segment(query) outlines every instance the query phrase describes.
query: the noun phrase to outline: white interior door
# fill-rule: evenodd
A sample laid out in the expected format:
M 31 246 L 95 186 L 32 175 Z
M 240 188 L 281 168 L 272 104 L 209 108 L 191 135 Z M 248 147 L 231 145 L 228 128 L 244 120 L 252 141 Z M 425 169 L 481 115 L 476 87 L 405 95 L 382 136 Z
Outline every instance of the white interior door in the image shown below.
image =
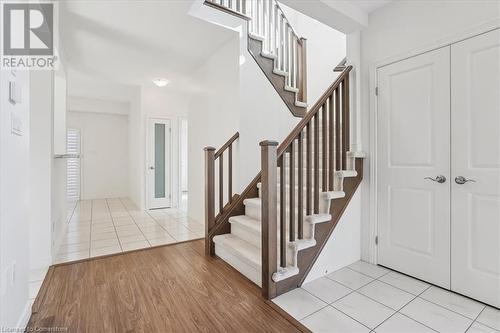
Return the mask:
M 449 289 L 450 281 L 450 185 L 449 176 L 450 154 L 450 71 L 450 47 L 445 47 L 377 69 L 378 82 L 377 133 L 378 263 Z M 438 176 L 444 177 L 442 182 L 434 181 Z
M 171 207 L 171 130 L 170 121 L 163 119 L 149 119 L 148 140 L 147 177 L 148 209 Z
M 496 30 L 452 45 L 451 52 L 452 120 L 452 210 L 451 247 L 452 251 L 451 286 L 453 290 L 500 308 L 500 31 Z M 460 178 L 455 181 L 455 177 L 461 177 L 472 180 L 465 183 Z

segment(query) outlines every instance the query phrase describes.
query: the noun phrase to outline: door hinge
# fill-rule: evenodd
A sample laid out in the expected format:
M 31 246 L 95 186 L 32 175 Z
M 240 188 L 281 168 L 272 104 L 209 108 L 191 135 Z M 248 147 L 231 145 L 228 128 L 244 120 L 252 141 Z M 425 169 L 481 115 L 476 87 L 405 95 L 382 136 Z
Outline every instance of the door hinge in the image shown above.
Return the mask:
M 378 87 L 375 87 L 375 95 L 378 96 Z
M 376 236 L 375 239 L 375 245 L 378 245 L 378 236 Z

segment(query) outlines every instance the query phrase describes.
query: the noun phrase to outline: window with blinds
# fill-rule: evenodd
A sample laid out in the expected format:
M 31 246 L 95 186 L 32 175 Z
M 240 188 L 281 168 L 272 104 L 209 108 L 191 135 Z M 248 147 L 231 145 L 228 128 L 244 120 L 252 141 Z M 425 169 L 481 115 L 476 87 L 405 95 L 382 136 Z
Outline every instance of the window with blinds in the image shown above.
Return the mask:
M 80 158 L 68 158 L 67 161 L 67 196 L 68 202 L 72 203 L 76 203 L 80 198 L 80 183 L 81 179 Z M 80 155 L 81 141 L 80 130 L 78 129 L 68 128 L 67 133 L 67 143 L 66 150 L 68 154 L 75 154 Z

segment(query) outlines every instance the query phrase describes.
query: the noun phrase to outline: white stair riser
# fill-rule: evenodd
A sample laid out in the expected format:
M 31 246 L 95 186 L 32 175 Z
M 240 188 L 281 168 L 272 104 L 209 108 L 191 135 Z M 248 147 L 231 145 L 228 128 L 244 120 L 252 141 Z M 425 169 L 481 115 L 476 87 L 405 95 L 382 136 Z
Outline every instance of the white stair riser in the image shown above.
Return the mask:
M 238 223 L 231 223 L 231 234 L 232 234 L 255 246 L 259 248 L 261 247 L 261 231 L 251 230 L 245 227 Z M 313 225 L 303 219 L 303 238 L 307 239 L 314 237 L 314 230 Z M 298 223 L 296 220 L 295 223 L 296 239 L 298 239 Z M 287 223 L 287 230 L 286 228 L 287 236 L 287 242 L 289 242 L 289 226 Z M 278 239 L 278 244 L 280 239 L 280 230 L 279 226 L 277 231 Z
M 260 221 L 262 216 L 261 207 L 260 205 L 249 204 L 245 204 L 245 215 Z M 331 200 L 327 199 L 321 199 L 320 197 L 319 204 L 319 213 L 322 213 L 326 214 L 330 213 L 330 208 Z M 287 205 L 286 215 L 289 216 L 289 202 L 287 199 Z M 278 205 L 277 211 L 278 221 L 280 217 L 279 207 Z M 306 210 L 305 203 L 304 205 L 303 217 L 307 214 L 305 208 Z M 297 214 L 297 209 L 298 205 L 296 205 L 295 210 L 295 214 Z
M 228 263 L 238 271 L 244 275 L 260 287 L 261 285 L 261 270 L 257 270 L 253 267 L 247 264 L 240 254 L 232 250 L 228 247 L 219 245 L 216 242 L 215 247 L 215 254 Z
M 250 230 L 237 223 L 231 223 L 231 234 L 232 234 L 242 239 L 255 246 L 260 248 L 261 246 L 261 234 L 259 231 L 258 233 L 250 231 Z

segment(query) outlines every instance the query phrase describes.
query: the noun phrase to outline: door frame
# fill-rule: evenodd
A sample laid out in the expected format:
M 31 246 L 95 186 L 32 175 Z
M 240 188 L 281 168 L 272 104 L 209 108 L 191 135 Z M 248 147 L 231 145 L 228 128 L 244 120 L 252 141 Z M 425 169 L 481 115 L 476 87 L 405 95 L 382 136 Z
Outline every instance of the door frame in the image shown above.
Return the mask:
M 377 72 L 379 68 L 441 48 L 448 46 L 461 41 L 481 35 L 500 28 L 500 20 L 494 19 L 457 33 L 447 38 L 434 42 L 404 53 L 373 62 L 369 66 L 369 147 L 370 151 L 369 174 L 369 213 L 368 218 L 369 232 L 368 261 L 373 264 L 378 264 L 378 248 L 376 243 L 376 239 L 378 235 L 378 197 L 377 192 L 378 188 L 377 179 L 377 171 L 378 156 L 377 152 L 378 144 L 378 128 L 377 124 L 378 116 L 378 98 L 376 95 L 376 89 L 378 82 Z
M 188 117 L 184 116 L 178 117 L 177 131 L 178 135 L 178 139 L 177 143 L 178 147 L 178 175 L 179 179 L 177 189 L 177 203 L 176 207 L 180 207 L 182 202 L 182 146 L 183 142 L 182 137 L 182 122 L 185 121 L 187 122 L 188 132 L 189 137 L 189 126 Z M 189 185 L 189 177 L 187 180 Z M 187 139 L 188 143 L 189 144 L 188 137 Z M 189 145 L 188 147 L 188 153 L 189 151 Z M 189 161 L 188 165 L 189 167 Z M 189 156 L 188 159 L 189 160 Z
M 147 210 L 156 209 L 151 207 L 152 202 L 151 201 L 150 190 L 152 190 L 150 185 L 148 165 L 151 157 L 152 148 L 150 145 L 150 140 L 151 130 L 150 126 L 151 122 L 158 120 L 163 121 L 169 121 L 169 130 L 166 134 L 166 139 L 168 136 L 168 145 L 165 147 L 168 148 L 168 153 L 164 155 L 167 162 L 168 160 L 168 172 L 165 174 L 168 179 L 168 189 L 170 197 L 170 203 L 169 208 L 173 206 L 173 185 L 172 178 L 173 172 L 172 155 L 173 157 L 172 148 L 172 127 L 173 119 L 168 117 L 164 117 L 148 116 L 146 122 L 145 155 L 144 171 L 145 173 L 145 189 L 146 199 L 145 201 Z

